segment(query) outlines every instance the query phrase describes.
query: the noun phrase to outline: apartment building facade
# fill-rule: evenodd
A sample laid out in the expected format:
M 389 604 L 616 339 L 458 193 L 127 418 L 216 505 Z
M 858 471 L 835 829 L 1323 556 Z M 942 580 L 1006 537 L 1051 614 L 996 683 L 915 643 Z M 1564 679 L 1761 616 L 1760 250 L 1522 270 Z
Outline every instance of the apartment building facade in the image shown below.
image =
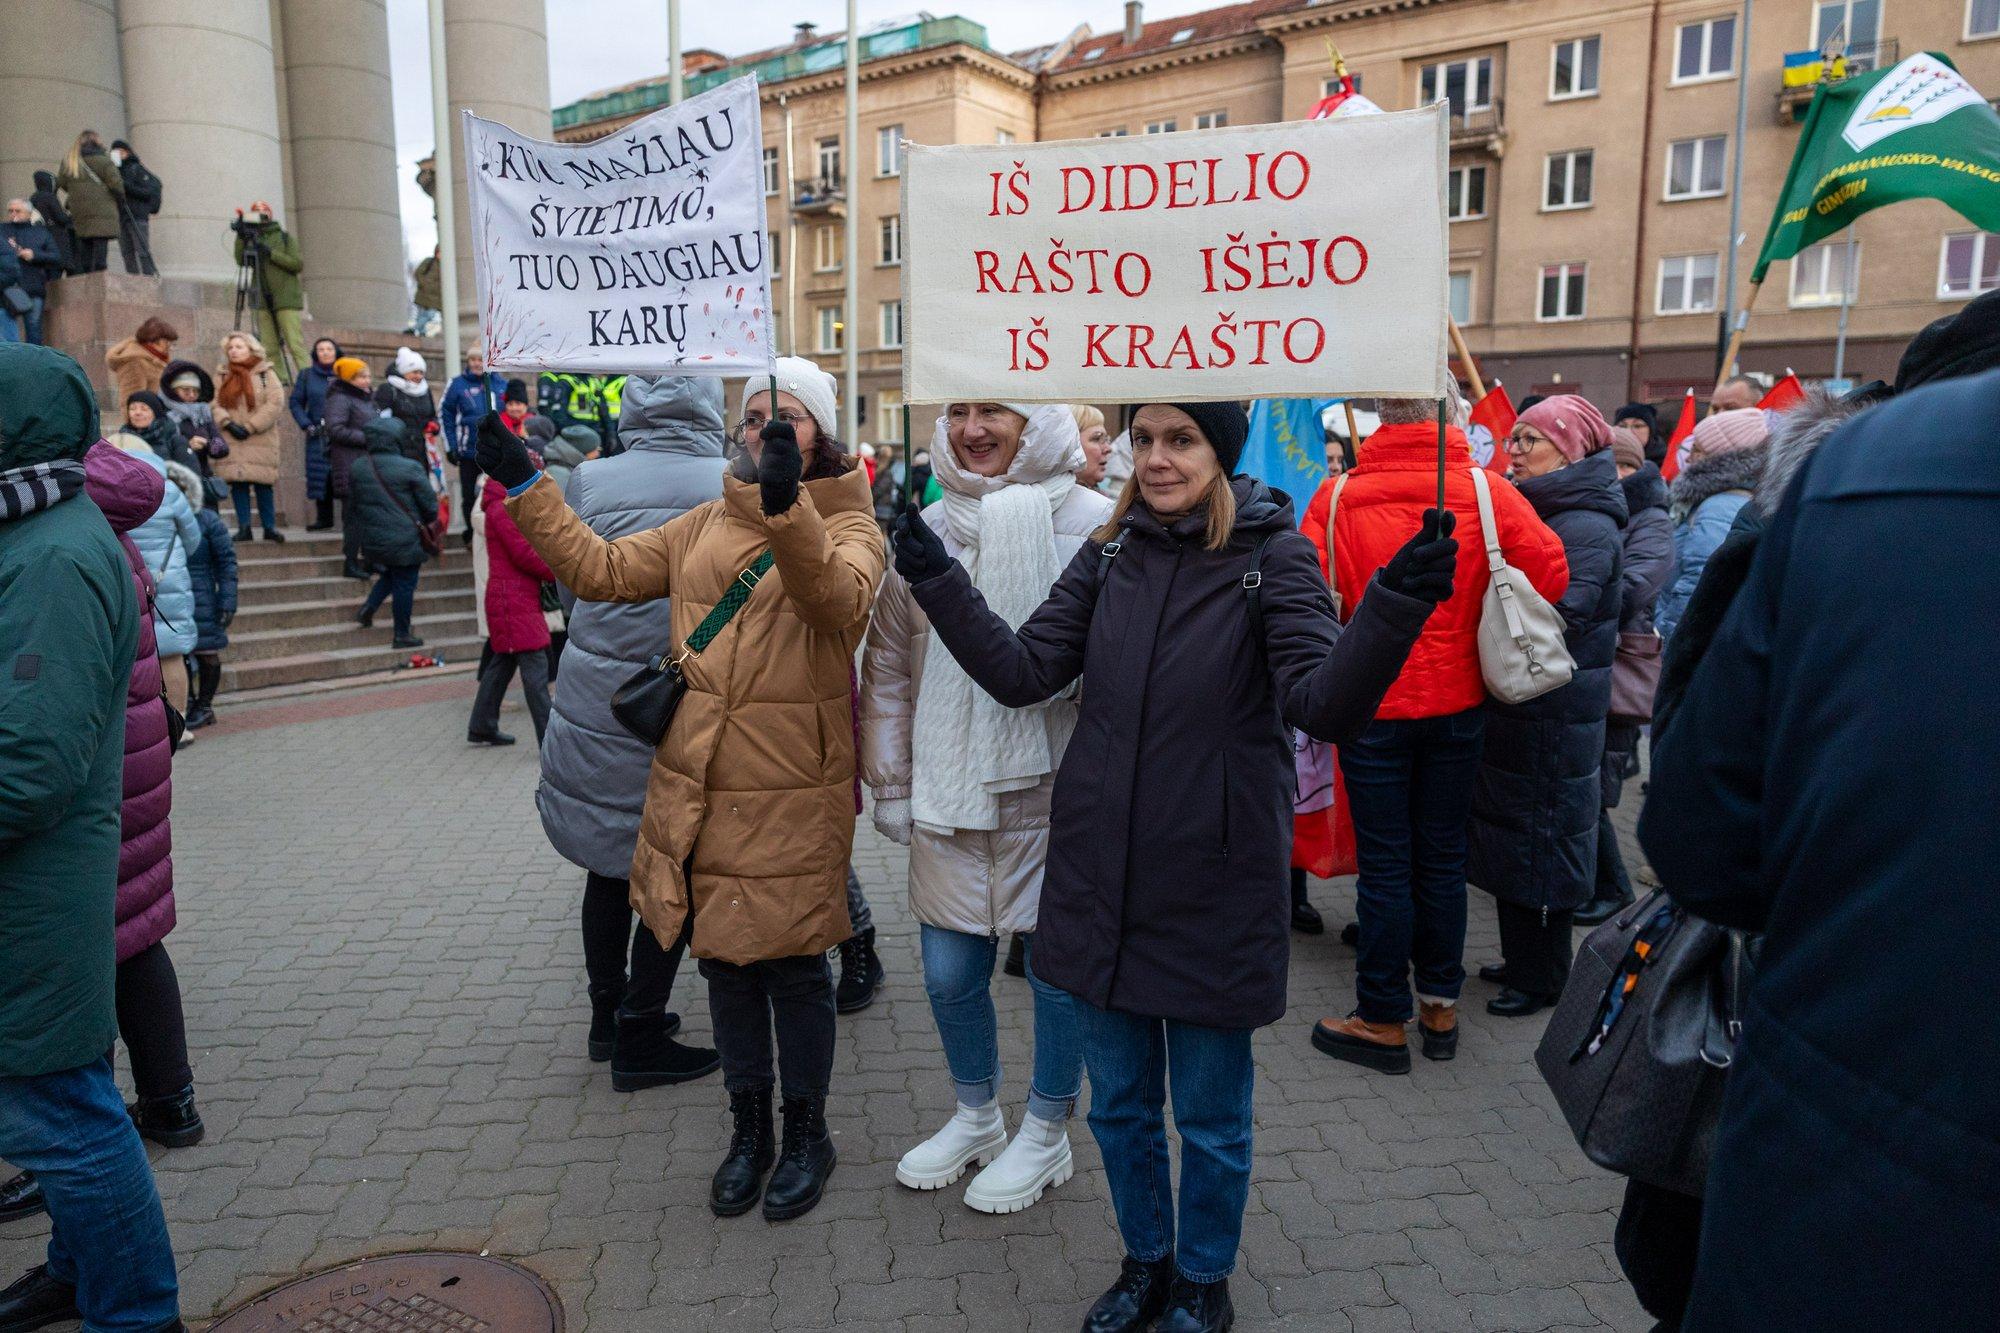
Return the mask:
M 1503 379 L 1513 394 L 1577 390 L 1608 408 L 1631 397 L 1666 403 L 1712 381 L 1721 333 L 1739 80 L 1749 80 L 1738 274 L 1744 292 L 1812 91 L 1783 87 L 1783 57 L 1845 33 L 1851 69 L 1885 66 L 1923 49 L 1946 53 L 1977 88 L 2000 90 L 2000 0 L 1766 0 L 1743 33 L 1740 8 L 1724 0 L 1254 0 L 1148 23 L 1139 4 L 1126 3 L 1120 27 L 1094 33 L 1087 25 L 1028 52 L 993 52 L 980 25 L 963 18 L 903 20 L 863 36 L 859 145 L 844 144 L 841 41 L 804 30 L 789 46 L 738 58 L 692 52 L 695 87 L 756 68 L 763 84 L 766 185 L 782 274 L 774 288 L 782 346 L 834 362 L 850 338 L 858 348 L 864 440 L 900 437 L 900 143 L 983 143 L 1170 132 L 1304 118 L 1328 89 L 1336 47 L 1368 97 L 1387 108 L 1451 102 L 1450 258 L 1452 307 L 1485 380 Z M 1900 349 L 1919 328 L 2000 282 L 2000 236 L 1984 236 L 1940 204 L 1919 200 L 1869 214 L 1845 236 L 1772 266 L 1756 300 L 1740 362 L 1748 371 L 1832 376 L 1844 316 L 1846 376 L 1890 378 Z M 653 109 L 664 99 L 664 78 L 557 109 L 559 138 L 594 139 Z M 841 228 L 860 227 L 860 330 L 842 327 Z

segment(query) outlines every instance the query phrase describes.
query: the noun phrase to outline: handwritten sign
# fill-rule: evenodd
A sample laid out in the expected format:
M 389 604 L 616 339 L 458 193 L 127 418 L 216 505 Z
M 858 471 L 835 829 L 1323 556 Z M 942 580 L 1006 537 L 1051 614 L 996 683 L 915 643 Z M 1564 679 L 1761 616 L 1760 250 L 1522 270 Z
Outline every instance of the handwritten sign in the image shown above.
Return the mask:
M 760 119 L 756 80 L 747 76 L 687 100 L 588 144 L 555 144 L 529 138 L 465 112 L 464 132 L 482 333 L 489 366 L 499 370 L 557 370 L 618 374 L 741 374 L 766 368 L 773 357 Z
M 1440 106 L 1374 116 L 1030 145 L 908 147 L 904 175 L 904 401 L 1185 401 L 1332 395 L 1430 397 L 1442 391 L 1447 303 L 1446 120 Z

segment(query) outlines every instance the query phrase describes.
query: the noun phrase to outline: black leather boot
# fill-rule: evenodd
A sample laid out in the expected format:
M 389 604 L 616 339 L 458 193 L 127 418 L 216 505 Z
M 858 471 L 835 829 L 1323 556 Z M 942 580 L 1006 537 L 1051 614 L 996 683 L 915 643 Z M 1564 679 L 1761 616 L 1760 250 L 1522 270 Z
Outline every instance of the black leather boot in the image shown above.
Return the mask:
M 841 974 L 835 989 L 836 1008 L 839 1013 L 853 1012 L 869 1007 L 885 974 L 874 947 L 875 932 L 872 927 L 855 935 L 838 946 L 841 963 Z
M 644 1015 L 622 1014 L 617 1024 L 611 1059 L 613 1089 L 626 1092 L 689 1081 L 714 1073 L 721 1065 L 716 1050 L 683 1045 L 669 1035 L 679 1027 L 678 1016 L 661 1013 Z
M 817 1205 L 837 1159 L 824 1118 L 825 1094 L 807 1097 L 784 1097 L 781 1104 L 784 1123 L 783 1146 L 764 1196 L 763 1211 L 767 1220 L 775 1221 L 801 1217 Z
M 1119 1278 L 1092 1306 L 1082 1326 L 1082 1333 L 1136 1333 L 1149 1328 L 1167 1306 L 1174 1274 L 1174 1259 L 1170 1255 L 1150 1264 L 1127 1256 L 1123 1259 Z
M 713 1176 L 710 1207 L 717 1216 L 739 1216 L 757 1204 L 763 1193 L 764 1176 L 777 1157 L 772 1114 L 772 1089 L 768 1086 L 750 1090 L 732 1091 L 729 1096 L 734 1128 L 728 1154 Z
M 1156 1333 L 1225 1333 L 1233 1326 L 1234 1314 L 1226 1280 L 1199 1284 L 1176 1275 L 1167 1308 L 1155 1327 Z
M 175 1093 L 159 1097 L 141 1098 L 127 1109 L 142 1137 L 168 1148 L 188 1147 L 200 1142 L 206 1130 L 196 1105 L 194 1090 L 191 1085 Z
M 0 1223 L 44 1212 L 46 1204 L 39 1182 L 30 1172 L 22 1171 L 0 1185 Z
M 57 1281 L 50 1276 L 45 1264 L 29 1269 L 26 1274 L 0 1293 L 0 1331 L 7 1333 L 23 1333 L 53 1323 L 76 1320 L 81 1317 L 75 1302 L 75 1288 Z
M 588 991 L 592 1009 L 592 1017 L 587 1040 L 588 1057 L 595 1062 L 609 1061 L 612 1057 L 617 1029 L 617 1013 L 625 992 L 625 984 L 620 982 L 590 986 Z
M 306 526 L 306 532 L 313 533 L 329 531 L 334 527 L 333 501 L 332 497 L 323 497 L 315 502 L 315 513 L 314 520 Z

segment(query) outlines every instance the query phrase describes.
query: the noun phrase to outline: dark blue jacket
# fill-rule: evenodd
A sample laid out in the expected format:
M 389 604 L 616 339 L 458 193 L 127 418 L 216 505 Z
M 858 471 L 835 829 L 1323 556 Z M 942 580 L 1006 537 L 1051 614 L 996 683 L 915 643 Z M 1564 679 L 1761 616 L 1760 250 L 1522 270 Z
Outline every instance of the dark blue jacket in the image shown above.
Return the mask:
M 301 431 L 310 433 L 323 422 L 327 392 L 334 377 L 332 371 L 313 362 L 304 368 L 295 381 L 289 400 L 290 413 Z
M 0 222 L 0 264 L 12 259 L 19 264 L 19 275 L 10 281 L 18 282 L 31 298 L 46 296 L 48 281 L 62 272 L 60 251 L 49 229 L 39 224 Z M 31 252 L 30 260 L 21 261 L 13 249 L 16 245 Z
M 229 528 L 213 509 L 205 508 L 196 513 L 203 540 L 191 554 L 188 567 L 193 589 L 193 611 L 197 632 L 196 652 L 219 652 L 228 645 L 228 639 L 222 618 L 225 613 L 233 616 L 238 607 L 238 562 Z
M 2000 1079 L 1982 1003 L 2000 935 L 2000 822 L 1992 773 L 2000 729 L 1991 683 L 2000 643 L 2000 460 L 1991 425 L 2000 414 L 2000 371 L 1924 388 L 1861 415 L 1822 445 L 1770 522 L 1739 593 L 1673 717 L 1658 731 L 1640 841 L 1666 889 L 1698 914 L 1765 934 L 1711 1167 L 1690 1329 L 1778 1328 L 1963 1329 L 1991 1326 L 1991 1281 L 2000 1264 Z
M 480 420 L 500 404 L 506 381 L 496 373 L 490 371 L 479 377 L 463 372 L 454 377 L 444 394 L 439 410 L 439 418 L 449 458 L 468 461 L 473 456 Z

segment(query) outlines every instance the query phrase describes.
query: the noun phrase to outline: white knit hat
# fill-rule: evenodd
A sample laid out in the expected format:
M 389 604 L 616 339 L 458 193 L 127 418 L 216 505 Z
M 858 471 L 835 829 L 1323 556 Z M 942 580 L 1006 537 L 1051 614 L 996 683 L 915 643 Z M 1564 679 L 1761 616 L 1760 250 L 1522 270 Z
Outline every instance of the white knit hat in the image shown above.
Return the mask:
M 838 438 L 839 424 L 837 401 L 837 380 L 808 358 L 787 356 L 775 359 L 775 372 L 778 391 L 794 396 L 814 421 L 820 434 L 829 438 Z M 742 406 L 746 407 L 751 396 L 770 391 L 772 375 L 755 373 L 745 381 Z
M 426 361 L 420 354 L 406 346 L 397 348 L 394 360 L 395 372 L 400 376 L 407 376 L 411 371 L 427 371 Z

